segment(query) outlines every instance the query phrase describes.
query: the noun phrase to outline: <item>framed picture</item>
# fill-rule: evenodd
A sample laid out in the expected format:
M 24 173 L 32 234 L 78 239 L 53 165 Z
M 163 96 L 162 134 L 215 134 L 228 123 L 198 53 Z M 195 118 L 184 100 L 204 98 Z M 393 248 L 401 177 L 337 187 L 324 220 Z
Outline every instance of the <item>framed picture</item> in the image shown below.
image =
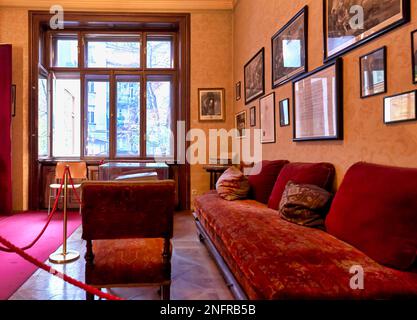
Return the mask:
M 342 111 L 343 101 L 343 67 L 341 58 L 336 61 L 315 70 L 293 81 L 293 114 L 294 124 L 293 129 L 294 141 L 333 140 L 339 140 L 343 139 L 343 115 Z
M 387 49 L 385 46 L 365 55 L 360 58 L 360 76 L 361 94 L 361 98 L 369 97 L 385 93 L 387 92 L 387 59 L 386 55 Z
M 255 127 L 256 125 L 256 108 L 255 106 L 251 108 L 250 109 L 250 125 L 251 127 Z
M 239 112 L 241 113 L 236 114 L 236 126 L 238 138 L 244 138 L 246 135 L 246 120 L 247 122 L 246 115 L 246 111 Z
M 289 103 L 289 99 L 284 99 L 286 100 L 281 100 L 279 103 L 280 124 L 281 127 L 289 126 L 290 124 L 290 116 Z
M 235 89 L 236 101 L 242 100 L 241 99 L 241 82 L 238 82 L 236 85 Z
M 11 103 L 12 101 L 11 110 L 11 116 L 14 117 L 16 116 L 16 85 L 13 84 L 11 88 Z
M 199 121 L 225 121 L 225 89 L 198 89 L 199 103 Z
M 410 0 L 369 0 L 365 1 L 351 0 L 323 0 L 324 34 L 324 60 L 329 61 L 393 29 L 410 21 Z
M 261 144 L 276 143 L 275 110 L 275 94 L 274 92 L 264 97 L 260 101 L 260 125 L 262 133 L 261 140 Z
M 412 34 L 412 63 L 413 83 L 417 84 L 417 30 L 415 30 Z
M 417 120 L 417 110 L 416 108 L 417 104 L 417 91 L 412 91 L 384 98 L 384 123 L 389 124 L 410 121 Z
M 307 71 L 307 50 L 308 46 L 307 42 L 308 36 L 308 6 L 305 6 L 302 10 L 295 15 L 287 24 L 272 37 L 272 87 L 275 88 L 291 80 L 298 75 Z
M 245 104 L 248 104 L 261 96 L 265 93 L 265 58 L 264 60 L 265 53 L 265 49 L 263 48 L 244 66 L 244 76 Z

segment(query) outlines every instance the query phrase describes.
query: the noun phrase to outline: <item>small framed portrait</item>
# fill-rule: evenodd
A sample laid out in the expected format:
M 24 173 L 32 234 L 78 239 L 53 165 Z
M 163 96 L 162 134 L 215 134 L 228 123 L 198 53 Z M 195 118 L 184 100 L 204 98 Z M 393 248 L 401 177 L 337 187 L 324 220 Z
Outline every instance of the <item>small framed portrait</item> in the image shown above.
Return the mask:
M 199 103 L 199 121 L 203 122 L 204 121 L 225 121 L 225 89 L 219 88 L 221 89 L 198 89 Z
M 250 108 L 250 125 L 251 127 L 255 127 L 256 125 L 256 107 L 254 106 Z
M 417 30 L 415 30 L 412 34 L 412 69 L 413 79 L 413 83 L 417 84 Z
M 240 80 L 237 84 L 236 82 L 235 91 L 236 101 L 242 100 L 241 99 L 241 84 Z
M 245 100 L 245 104 L 248 104 L 258 98 L 265 94 L 265 49 L 263 48 L 244 66 L 244 80 Z
M 11 108 L 11 113 L 12 117 L 15 117 L 16 115 L 16 85 L 13 84 L 11 88 L 11 103 L 12 101 Z
M 384 98 L 384 124 L 390 124 L 409 121 L 413 121 L 417 119 L 417 112 L 416 108 L 417 104 L 417 91 L 412 91 Z
M 291 80 L 302 73 L 307 72 L 307 46 L 308 10 L 308 6 L 305 6 L 302 10 L 295 15 L 287 24 L 272 37 L 272 87 L 275 88 Z
M 369 97 L 385 93 L 387 92 L 387 49 L 385 46 L 365 55 L 360 58 L 360 74 L 361 94 L 361 98 Z
M 268 144 L 276 142 L 275 109 L 275 94 L 274 92 L 264 97 L 260 101 L 260 117 L 261 135 L 262 133 L 261 140 L 261 144 Z
M 240 138 L 244 138 L 246 135 L 246 120 L 247 122 L 246 115 L 246 111 L 243 111 L 236 114 L 235 118 L 237 133 L 237 137 Z
M 281 100 L 279 103 L 280 124 L 281 127 L 289 126 L 290 124 L 290 111 L 289 104 L 290 100 L 288 99 L 284 99 L 286 100 Z

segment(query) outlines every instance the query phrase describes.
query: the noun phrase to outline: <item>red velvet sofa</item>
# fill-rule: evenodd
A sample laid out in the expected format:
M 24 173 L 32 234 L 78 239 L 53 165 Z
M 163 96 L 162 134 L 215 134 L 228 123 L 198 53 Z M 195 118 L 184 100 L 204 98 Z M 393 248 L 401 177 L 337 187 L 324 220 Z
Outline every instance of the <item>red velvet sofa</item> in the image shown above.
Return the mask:
M 195 217 L 201 240 L 205 242 L 222 271 L 236 299 L 392 299 L 417 297 L 417 271 L 415 260 L 417 249 L 417 169 L 393 168 L 358 162 L 348 171 L 341 186 L 335 196 L 326 221 L 327 232 L 290 223 L 280 218 L 275 209 L 268 208 L 267 204 L 251 199 L 231 202 L 221 199 L 214 190 L 195 199 Z M 269 200 L 271 207 L 271 197 L 277 196 L 278 184 L 290 180 L 300 183 L 311 183 L 318 165 L 294 164 L 283 164 L 275 185 Z M 364 271 L 364 289 L 351 288 L 352 279 L 355 275 L 351 269 L 359 265 Z M 299 167 L 306 174 L 299 174 Z M 331 182 L 326 180 L 328 189 Z

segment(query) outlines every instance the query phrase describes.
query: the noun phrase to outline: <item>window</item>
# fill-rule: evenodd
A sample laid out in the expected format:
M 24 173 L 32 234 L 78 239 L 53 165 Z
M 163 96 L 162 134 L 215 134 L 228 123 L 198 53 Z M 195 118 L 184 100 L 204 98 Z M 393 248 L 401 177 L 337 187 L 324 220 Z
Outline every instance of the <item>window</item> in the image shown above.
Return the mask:
M 174 98 L 175 81 L 178 77 L 174 58 L 175 38 L 173 34 L 132 32 L 109 34 L 99 34 L 80 31 L 76 34 L 69 34 L 52 33 L 50 72 L 56 77 L 52 83 L 52 104 L 51 108 L 52 130 L 48 126 L 48 116 L 44 114 L 48 103 L 40 105 L 38 123 L 42 125 L 39 138 L 39 155 L 48 155 L 51 148 L 53 158 L 143 159 L 164 158 L 173 158 L 175 147 L 173 128 L 176 104 Z M 52 131 L 52 138 L 48 136 L 48 131 Z M 142 45 L 142 39 L 146 39 L 146 44 Z
M 38 157 L 40 158 L 47 157 L 49 153 L 49 103 L 48 98 L 49 94 L 48 85 L 48 80 L 46 76 L 40 74 L 38 82 Z

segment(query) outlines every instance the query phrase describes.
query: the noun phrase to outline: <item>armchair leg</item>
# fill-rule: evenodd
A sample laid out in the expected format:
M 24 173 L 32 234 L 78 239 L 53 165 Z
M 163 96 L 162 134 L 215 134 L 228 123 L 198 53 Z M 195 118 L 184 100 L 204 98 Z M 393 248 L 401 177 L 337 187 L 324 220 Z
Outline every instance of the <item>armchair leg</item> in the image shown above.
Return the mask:
M 170 298 L 170 285 L 164 285 L 161 287 L 162 295 L 162 300 L 168 300 L 169 302 Z

